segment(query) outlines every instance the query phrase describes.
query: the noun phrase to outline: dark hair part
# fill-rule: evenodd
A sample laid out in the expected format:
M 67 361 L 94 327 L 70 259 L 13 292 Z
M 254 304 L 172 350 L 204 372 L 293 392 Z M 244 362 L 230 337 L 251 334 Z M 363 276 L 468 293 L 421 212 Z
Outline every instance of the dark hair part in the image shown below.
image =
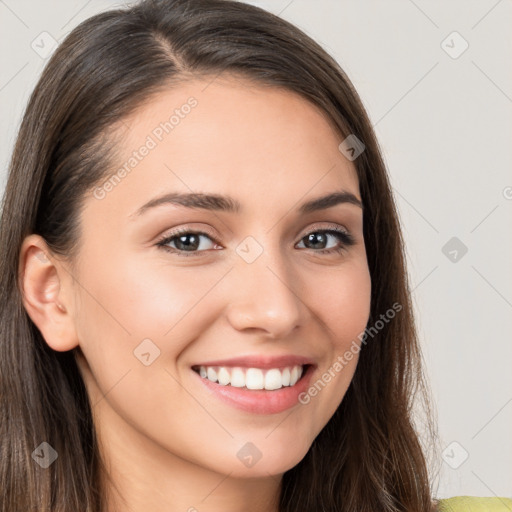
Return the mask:
M 0 512 L 54 511 L 99 512 L 104 505 L 104 471 L 92 420 L 92 409 L 75 360 L 76 350 L 58 353 L 49 347 L 23 307 L 19 278 L 19 253 L 24 237 L 33 232 L 43 236 L 51 250 L 72 260 L 79 254 L 81 206 L 86 195 L 109 175 L 115 151 L 115 127 L 155 94 L 187 79 L 231 73 L 264 85 L 281 87 L 299 94 L 322 110 L 343 138 L 353 133 L 365 144 L 365 150 L 355 161 L 364 209 L 364 236 L 372 285 L 371 310 L 368 326 L 372 326 L 397 302 L 403 309 L 362 347 L 355 375 L 337 411 L 316 438 L 304 459 L 283 475 L 279 511 L 286 512 L 430 511 L 433 491 L 426 452 L 436 444 L 435 425 L 416 332 L 399 220 L 383 160 L 368 116 L 352 84 L 338 64 L 319 45 L 293 25 L 260 8 L 228 0 L 147 0 L 131 7 L 97 14 L 74 28 L 51 57 L 29 101 L 14 148 L 3 203 L 0 231 L 0 411 L 3 419 L 0 425 Z M 58 452 L 58 460 L 45 470 L 32 460 L 31 453 L 45 440 Z M 413 408 L 419 402 L 426 414 L 421 436 Z

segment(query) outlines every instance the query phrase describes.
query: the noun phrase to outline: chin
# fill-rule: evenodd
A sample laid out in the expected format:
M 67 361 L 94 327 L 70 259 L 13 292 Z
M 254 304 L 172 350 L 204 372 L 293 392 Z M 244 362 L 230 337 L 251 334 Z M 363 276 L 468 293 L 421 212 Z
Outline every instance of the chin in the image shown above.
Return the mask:
M 241 456 L 240 465 L 235 471 L 242 478 L 252 477 L 251 478 L 265 477 L 283 474 L 297 465 L 305 456 L 309 447 L 301 451 L 297 450 L 297 445 L 281 445 L 278 447 L 267 446 L 261 453 L 259 460 L 254 459 L 251 461 L 250 457 Z

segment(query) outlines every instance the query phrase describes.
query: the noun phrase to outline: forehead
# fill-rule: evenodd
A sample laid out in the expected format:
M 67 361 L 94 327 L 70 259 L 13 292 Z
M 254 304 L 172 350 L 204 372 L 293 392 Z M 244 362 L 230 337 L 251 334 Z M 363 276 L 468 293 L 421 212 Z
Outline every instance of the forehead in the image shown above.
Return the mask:
M 218 78 L 191 80 L 155 94 L 132 115 L 120 123 L 120 136 L 112 173 L 122 175 L 106 198 L 128 214 L 155 195 L 171 191 L 216 193 L 236 197 L 245 208 L 256 210 L 273 205 L 278 208 L 303 197 L 315 196 L 332 189 L 349 191 L 359 197 L 358 180 L 354 165 L 337 150 L 342 138 L 324 112 L 298 94 L 282 88 L 266 86 L 231 76 Z

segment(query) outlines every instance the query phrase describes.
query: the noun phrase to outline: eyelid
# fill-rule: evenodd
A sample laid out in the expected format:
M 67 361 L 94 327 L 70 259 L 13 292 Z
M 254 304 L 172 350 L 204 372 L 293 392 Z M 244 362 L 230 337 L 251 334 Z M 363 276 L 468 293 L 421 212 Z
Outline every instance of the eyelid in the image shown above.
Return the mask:
M 181 234 L 186 233 L 192 233 L 205 234 L 212 238 L 213 241 L 217 242 L 218 237 L 216 232 L 211 228 L 207 226 L 202 225 L 196 228 L 196 227 L 190 225 L 186 225 L 171 229 L 168 233 L 164 234 L 159 237 L 159 241 L 161 241 L 172 237 L 173 238 Z
M 351 232 L 345 227 L 338 224 L 331 223 L 327 223 L 327 225 L 323 224 L 319 225 L 314 225 L 308 228 L 306 232 L 302 235 L 301 239 L 309 233 L 317 231 L 332 230 L 344 233 L 349 236 L 351 236 Z

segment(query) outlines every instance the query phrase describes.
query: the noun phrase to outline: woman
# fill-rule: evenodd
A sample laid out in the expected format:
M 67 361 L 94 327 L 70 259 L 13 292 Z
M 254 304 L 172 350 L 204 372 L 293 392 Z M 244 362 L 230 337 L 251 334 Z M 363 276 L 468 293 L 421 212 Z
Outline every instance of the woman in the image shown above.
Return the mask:
M 256 7 L 224 0 L 160 0 L 94 16 L 75 29 L 52 56 L 30 100 L 18 135 L 5 194 L 0 236 L 2 269 L 1 373 L 2 511 L 235 511 L 411 511 L 450 510 L 451 500 L 435 500 L 425 452 L 437 447 L 410 300 L 401 233 L 387 175 L 371 125 L 355 90 L 337 63 L 299 29 Z M 410 409 L 418 389 L 425 409 L 427 446 L 423 447 Z M 484 507 L 507 504 L 503 498 L 484 498 Z

